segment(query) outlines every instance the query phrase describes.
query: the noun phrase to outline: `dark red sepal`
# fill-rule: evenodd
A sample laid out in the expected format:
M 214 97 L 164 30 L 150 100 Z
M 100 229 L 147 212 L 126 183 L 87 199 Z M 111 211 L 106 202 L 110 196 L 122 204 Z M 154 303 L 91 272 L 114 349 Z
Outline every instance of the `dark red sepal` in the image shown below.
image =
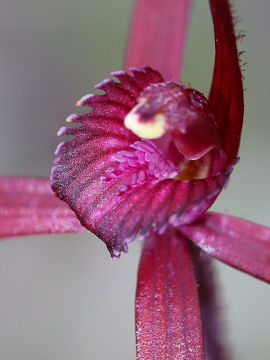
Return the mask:
M 231 360 L 230 348 L 228 345 L 227 336 L 224 325 L 223 307 L 219 285 L 214 266 L 214 263 L 212 258 L 197 246 L 190 242 L 190 246 L 192 254 L 192 259 L 194 264 L 196 277 L 198 286 L 198 290 L 201 314 L 204 339 L 205 356 L 207 360 Z
M 172 0 L 168 1 L 160 0 L 136 0 L 128 44 L 125 65 L 126 69 L 132 66 L 140 67 L 144 65 L 150 66 L 161 72 L 165 80 L 179 80 L 179 75 L 182 67 L 183 57 L 183 51 L 186 33 L 187 23 L 192 0 Z
M 185 238 L 170 228 L 165 235 L 159 236 L 152 236 L 147 239 L 143 251 L 139 267 L 137 291 L 136 296 L 136 319 L 137 353 L 137 360 L 152 360 L 156 359 L 169 360 L 180 360 L 185 359 L 204 360 L 203 339 L 196 280 L 188 243 Z
M 215 39 L 215 66 L 209 98 L 209 102 L 214 114 L 216 122 L 219 128 L 220 136 L 222 140 L 222 144 L 228 160 L 227 164 L 230 165 L 234 160 L 237 157 L 242 126 L 244 106 L 243 99 L 243 94 L 242 77 L 239 62 L 239 57 L 236 44 L 236 38 L 234 32 L 233 20 L 231 15 L 229 1 L 227 0 L 209 0 L 214 25 Z
M 52 233 L 65 233 L 87 231 L 80 224 L 76 216 L 65 203 L 59 200 L 53 193 L 48 179 L 34 178 L 1 177 L 0 180 L 0 238 L 21 235 L 26 235 Z
M 238 218 L 216 213 L 207 213 L 195 222 L 189 225 L 182 226 L 180 230 L 185 235 L 208 254 L 228 264 L 253 276 L 270 283 L 270 228 L 266 227 Z

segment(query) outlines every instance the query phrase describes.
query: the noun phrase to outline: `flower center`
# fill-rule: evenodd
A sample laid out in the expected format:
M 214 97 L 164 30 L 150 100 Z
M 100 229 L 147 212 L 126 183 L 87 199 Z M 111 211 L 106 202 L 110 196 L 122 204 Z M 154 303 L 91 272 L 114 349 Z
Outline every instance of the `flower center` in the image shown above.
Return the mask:
M 185 180 L 202 179 L 208 177 L 209 165 L 209 159 L 205 159 L 205 161 L 197 160 L 190 161 L 190 160 L 183 161 L 183 162 L 179 167 L 181 171 L 179 175 L 175 177 L 175 179 L 180 180 Z
M 188 180 L 206 178 L 217 174 L 224 169 L 226 162 L 226 156 L 222 149 L 217 128 L 213 114 L 205 97 L 196 90 L 185 87 L 181 82 L 164 82 L 150 85 L 141 93 L 137 104 L 127 115 L 124 122 L 126 127 L 142 139 L 152 140 L 162 150 L 163 154 L 179 168 L 182 172 L 175 178 L 178 180 Z

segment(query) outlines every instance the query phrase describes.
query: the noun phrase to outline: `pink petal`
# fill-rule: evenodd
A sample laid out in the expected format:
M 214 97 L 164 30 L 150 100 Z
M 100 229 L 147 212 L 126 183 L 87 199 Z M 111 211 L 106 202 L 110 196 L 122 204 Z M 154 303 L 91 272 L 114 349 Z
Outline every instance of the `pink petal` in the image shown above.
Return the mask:
M 212 256 L 226 263 L 251 275 L 270 283 L 270 228 L 265 227 L 245 220 L 230 216 L 214 213 L 207 213 L 194 223 L 189 225 L 182 226 L 180 230 L 185 235 L 193 241 L 197 245 Z
M 0 180 L 0 238 L 19 235 L 24 235 L 48 233 L 64 233 L 85 231 L 86 229 L 81 226 L 75 215 L 64 202 L 61 202 L 53 193 L 50 188 L 49 179 L 26 178 L 2 177 Z
M 222 140 L 224 150 L 228 158 L 228 164 L 231 164 L 237 156 L 240 139 L 243 117 L 243 112 L 244 108 L 243 101 L 243 92 L 241 71 L 239 65 L 239 59 L 233 25 L 229 2 L 228 0 L 209 0 L 213 19 L 215 34 L 215 44 L 216 48 L 215 65 L 211 89 L 209 97 L 209 101 L 215 116 L 219 129 Z
M 133 69 L 134 76 L 130 76 L 123 72 L 114 73 L 122 82 L 116 84 L 111 80 L 102 83 L 97 87 L 107 91 L 104 95 L 83 97 L 81 104 L 93 107 L 92 112 L 84 115 L 73 115 L 67 119 L 74 123 L 81 123 L 80 127 L 66 127 L 60 130 L 59 135 L 76 135 L 75 139 L 60 144 L 56 152 L 57 157 L 55 166 L 52 172 L 52 185 L 53 189 L 59 197 L 67 202 L 76 213 L 82 224 L 105 242 L 113 256 L 119 256 L 121 251 L 127 251 L 127 244 L 135 238 L 139 231 L 143 238 L 153 230 L 160 233 L 164 232 L 169 223 L 177 226 L 192 221 L 203 213 L 213 202 L 223 187 L 226 177 L 222 174 L 207 179 L 190 181 L 179 181 L 174 179 L 178 171 L 172 163 L 166 159 L 162 153 L 153 142 L 141 140 L 124 126 L 124 118 L 133 106 L 143 87 L 154 82 L 160 82 L 161 76 L 149 67 L 142 70 Z
M 169 230 L 165 235 L 148 238 L 144 247 L 139 267 L 137 291 L 136 296 L 136 324 L 137 346 L 137 359 L 144 360 L 170 360 L 178 360 L 185 359 L 200 360 L 204 359 L 203 340 L 199 305 L 197 287 L 193 264 L 191 258 L 188 244 L 184 238 L 173 230 Z
M 183 60 L 183 50 L 189 12 L 191 5 L 191 0 L 172 0 L 168 1 L 160 0 L 137 0 L 133 15 L 133 19 L 131 27 L 126 59 L 126 68 L 133 66 L 140 67 L 144 65 L 148 65 L 156 69 L 161 72 L 166 80 L 178 80 Z

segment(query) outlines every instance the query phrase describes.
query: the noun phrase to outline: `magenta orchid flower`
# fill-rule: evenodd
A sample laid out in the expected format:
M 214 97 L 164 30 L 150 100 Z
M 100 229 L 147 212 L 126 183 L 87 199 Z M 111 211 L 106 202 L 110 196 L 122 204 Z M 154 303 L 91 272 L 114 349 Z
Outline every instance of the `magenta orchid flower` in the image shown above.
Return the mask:
M 21 234 L 91 231 L 104 241 L 113 257 L 119 257 L 121 251 L 128 251 L 128 244 L 137 237 L 144 241 L 138 276 L 136 304 L 137 359 L 147 360 L 154 359 L 226 359 L 218 337 L 219 325 L 214 312 L 214 292 L 207 254 L 262 280 L 270 283 L 270 229 L 232 216 L 206 212 L 226 185 L 234 166 L 237 162 L 243 115 L 243 88 L 232 18 L 227 0 L 209 0 L 214 26 L 216 50 L 215 65 L 211 89 L 208 100 L 201 93 L 184 85 L 179 80 L 186 26 L 191 0 L 156 1 L 137 0 L 126 59 L 126 70 L 112 73 L 113 79 L 104 80 L 95 87 L 105 92 L 101 95 L 88 94 L 78 102 L 79 106 L 92 107 L 91 111 L 83 115 L 71 114 L 66 121 L 75 125 L 60 129 L 58 136 L 74 136 L 71 140 L 63 142 L 57 147 L 55 164 L 51 177 L 52 189 L 66 204 L 51 194 L 48 179 L 0 178 L 0 236 L 4 237 Z

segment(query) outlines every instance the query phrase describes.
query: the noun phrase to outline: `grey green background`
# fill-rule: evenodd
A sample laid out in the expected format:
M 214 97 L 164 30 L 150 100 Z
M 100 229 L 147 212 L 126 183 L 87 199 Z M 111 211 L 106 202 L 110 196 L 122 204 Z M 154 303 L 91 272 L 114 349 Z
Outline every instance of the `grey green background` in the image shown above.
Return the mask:
M 110 71 L 121 69 L 132 0 L 46 0 L 2 0 L 0 4 L 0 175 L 23 175 L 48 176 L 52 164 L 53 152 L 58 142 L 56 131 L 62 126 L 67 115 L 77 110 L 73 105 L 78 98 L 92 90 L 94 84 L 107 77 Z M 38 360 L 135 359 L 134 320 L 133 309 L 137 266 L 141 244 L 131 244 L 129 253 L 118 260 L 111 260 L 103 243 L 91 234 L 78 235 L 26 237 L 0 242 L 0 358 L 4 360 Z M 222 194 L 214 206 L 215 210 L 243 217 L 270 226 L 269 117 L 270 91 L 270 0 L 234 0 L 235 7 L 242 21 L 237 27 L 245 30 L 247 37 L 242 48 L 246 51 L 243 60 L 248 62 L 245 75 L 245 119 L 240 152 L 241 160 L 233 174 L 228 188 Z M 265 284 L 224 265 L 217 264 L 219 275 L 224 315 L 227 325 L 226 335 L 231 344 L 233 360 L 268 360 L 270 356 L 270 287 Z M 209 88 L 213 63 L 213 37 L 207 0 L 197 0 L 194 7 L 187 49 L 183 81 L 206 93 Z

